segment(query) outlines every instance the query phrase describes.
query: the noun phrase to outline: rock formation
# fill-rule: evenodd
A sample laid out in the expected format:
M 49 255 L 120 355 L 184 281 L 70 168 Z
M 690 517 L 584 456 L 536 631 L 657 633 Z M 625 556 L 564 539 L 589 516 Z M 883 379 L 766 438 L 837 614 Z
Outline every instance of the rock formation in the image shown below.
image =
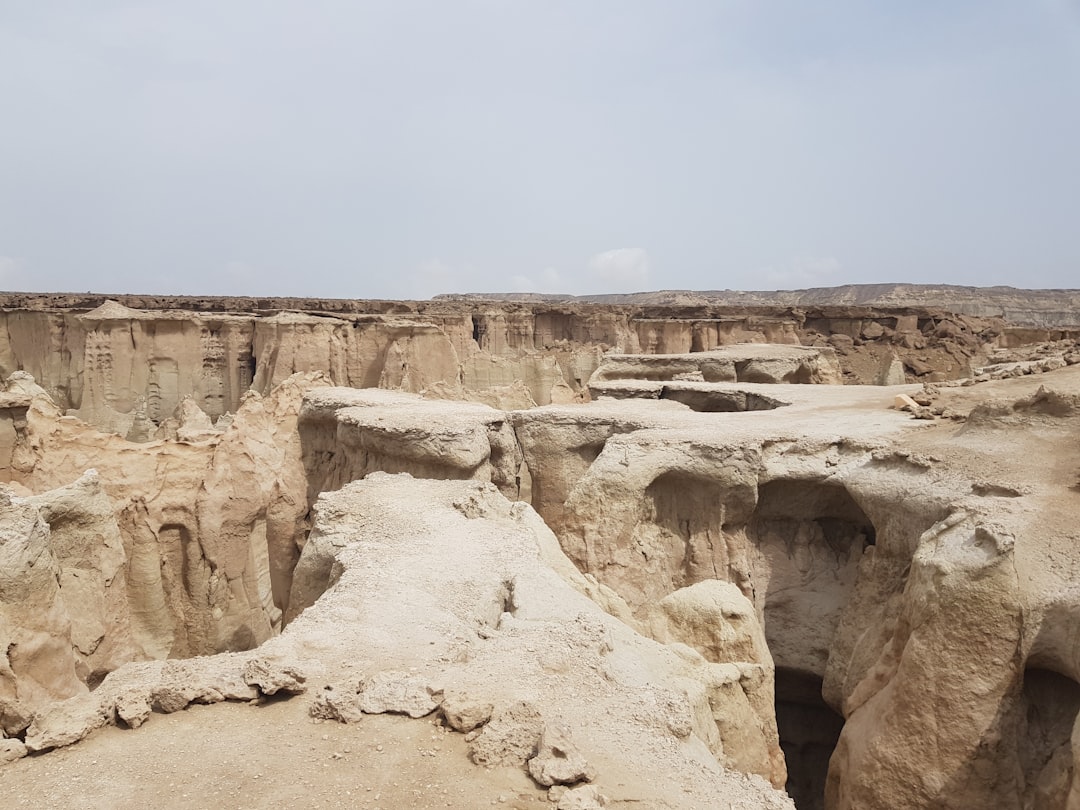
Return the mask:
M 737 343 L 814 347 L 822 361 L 807 350 L 795 367 L 780 372 L 793 382 L 838 382 L 833 351 L 844 382 L 871 384 L 961 379 L 987 363 L 993 350 L 1053 340 L 1076 339 L 1080 329 L 1022 327 L 997 315 L 969 316 L 907 304 L 878 309 L 855 301 L 843 306 L 784 303 L 748 308 L 707 302 L 610 306 L 582 303 L 514 303 L 475 298 L 421 302 L 326 301 L 295 299 L 202 299 L 5 294 L 0 297 L 0 376 L 25 370 L 44 387 L 58 407 L 102 429 L 137 440 L 152 438 L 187 398 L 214 422 L 235 412 L 249 389 L 263 395 L 294 373 L 321 372 L 339 385 L 360 388 L 379 387 L 446 398 L 487 398 L 488 404 L 501 404 L 500 392 L 518 385 L 513 401 L 521 403 L 524 390 L 535 404 L 561 404 L 588 398 L 588 383 L 606 355 L 651 355 L 727 351 L 741 381 L 769 381 L 779 358 L 762 352 L 738 359 Z
M 17 364 L 0 399 L 0 758 L 9 773 L 36 773 L 23 755 L 69 745 L 112 723 L 133 728 L 193 705 L 294 695 L 312 720 L 354 727 L 384 714 L 435 721 L 461 739 L 460 769 L 515 773 L 557 806 L 789 807 L 785 787 L 798 808 L 1069 808 L 1080 802 L 1076 784 L 1080 665 L 1074 630 L 1080 611 L 1076 439 L 1080 416 L 1080 353 L 1076 339 L 1009 347 L 1004 328 L 957 316 L 899 315 L 833 319 L 826 335 L 819 317 L 768 322 L 781 344 L 725 344 L 718 320 L 650 320 L 643 311 L 448 304 L 365 313 L 161 313 L 110 303 L 75 315 L 50 307 L 9 312 L 5 361 Z M 912 369 L 922 351 L 963 358 L 965 379 Z M 43 345 L 84 346 L 60 362 L 35 355 L 34 329 Z M 205 334 L 216 331 L 228 347 L 209 366 Z M 841 385 L 865 365 L 878 385 Z M 897 384 L 900 364 L 924 383 Z
M 953 285 L 904 284 L 867 284 L 785 291 L 664 291 L 645 293 L 581 296 L 518 294 L 497 294 L 477 296 L 439 296 L 446 299 L 479 298 L 491 301 L 532 301 L 561 302 L 574 301 L 611 304 L 690 305 L 719 305 L 748 307 L 777 306 L 811 307 L 818 306 L 909 307 L 934 307 L 960 314 L 982 317 L 1001 317 L 1018 325 L 1040 329 L 1077 328 L 1080 324 L 1080 290 L 1029 290 L 1003 286 L 978 288 Z

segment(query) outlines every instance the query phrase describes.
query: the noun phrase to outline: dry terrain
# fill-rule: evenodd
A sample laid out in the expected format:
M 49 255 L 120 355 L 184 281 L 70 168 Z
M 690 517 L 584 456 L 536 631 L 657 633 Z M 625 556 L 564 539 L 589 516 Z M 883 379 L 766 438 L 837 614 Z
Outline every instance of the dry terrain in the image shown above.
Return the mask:
M 942 309 L 946 288 L 920 305 L 911 289 L 841 292 L 838 304 L 810 295 L 753 308 L 714 297 L 598 303 L 473 297 L 421 302 L 345 302 L 8 295 L 0 322 L 0 764 L 0 790 L 14 807 L 430 807 L 964 809 L 1066 810 L 1080 805 L 1080 643 L 1080 340 L 1065 316 L 1017 323 L 999 303 L 1067 313 L 1072 298 L 1015 291 L 963 292 L 963 314 Z

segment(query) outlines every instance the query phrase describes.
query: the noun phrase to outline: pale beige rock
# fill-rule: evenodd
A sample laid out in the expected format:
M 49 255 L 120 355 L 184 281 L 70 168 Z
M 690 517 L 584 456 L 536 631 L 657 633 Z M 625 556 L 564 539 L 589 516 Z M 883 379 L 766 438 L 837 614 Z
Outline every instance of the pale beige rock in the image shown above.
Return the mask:
M 86 686 L 78 676 L 72 634 L 72 619 L 61 594 L 62 569 L 51 547 L 49 526 L 37 507 L 0 489 L 0 721 L 6 734 L 13 735 L 22 731 L 33 714 L 69 697 L 86 693 Z
M 429 401 L 413 395 L 387 391 L 332 388 L 306 398 L 299 427 L 304 444 L 309 485 L 315 493 L 340 486 L 374 471 L 405 472 L 426 477 L 493 481 L 507 495 L 516 498 L 521 484 L 518 479 L 521 457 L 514 431 L 505 413 L 478 403 Z
M 519 384 L 533 403 L 547 404 L 556 399 L 574 398 L 574 393 L 567 383 L 557 358 L 552 354 L 536 352 L 512 353 L 508 356 L 490 354 L 486 352 L 472 352 L 462 364 L 462 385 L 465 390 L 478 392 L 497 391 Z
M 717 580 L 704 580 L 669 594 L 658 603 L 649 620 L 651 635 L 661 641 L 683 643 L 699 652 L 706 660 L 716 664 L 707 683 L 707 693 L 719 733 L 719 742 L 714 749 L 732 768 L 757 773 L 780 787 L 786 782 L 787 774 L 777 732 L 774 703 L 774 673 L 773 660 L 753 604 L 731 583 Z
M 590 387 L 610 380 L 635 380 L 671 381 L 693 379 L 707 382 L 806 383 L 841 384 L 842 372 L 834 354 L 827 348 L 763 344 L 742 344 L 718 347 L 707 351 L 682 354 L 607 354 L 590 379 Z
M 893 354 L 889 354 L 881 361 L 876 379 L 874 380 L 875 384 L 884 386 L 901 385 L 905 384 L 906 380 L 906 376 L 903 363 L 897 355 Z
M 169 437 L 186 442 L 194 442 L 205 441 L 214 437 L 222 431 L 217 430 L 210 417 L 202 411 L 192 398 L 184 397 L 177 406 L 173 416 L 178 422 L 175 437 Z
M 544 726 L 542 714 L 536 706 L 525 702 L 519 702 L 494 710 L 489 722 L 482 727 L 470 741 L 470 755 L 475 763 L 486 766 L 521 766 L 536 755 Z
M 897 394 L 894 398 L 893 403 L 893 407 L 899 410 L 909 410 L 914 411 L 920 408 L 919 404 L 910 396 L 903 394 Z
M 521 380 L 516 380 L 507 385 L 495 386 L 484 389 L 472 390 L 449 386 L 444 383 L 438 383 L 422 391 L 420 395 L 429 399 L 446 400 L 459 399 L 480 403 L 499 410 L 514 410 L 530 408 L 537 405 L 529 390 Z
M 443 710 L 454 712 L 454 694 L 495 706 L 490 722 L 470 733 L 476 758 L 488 763 L 509 760 L 522 764 L 533 755 L 549 712 L 558 706 L 581 713 L 607 712 L 611 698 L 599 694 L 635 683 L 632 713 L 645 735 L 658 734 L 676 741 L 666 719 L 677 705 L 688 719 L 682 737 L 701 762 L 713 761 L 695 733 L 716 734 L 702 682 L 696 680 L 701 711 L 691 712 L 681 678 L 696 670 L 705 678 L 705 662 L 664 653 L 621 625 L 618 633 L 604 621 L 575 614 L 589 603 L 556 579 L 528 574 L 540 549 L 525 554 L 515 539 L 543 530 L 543 525 L 525 517 L 532 511 L 506 502 L 494 489 L 479 484 L 423 482 L 375 473 L 325 498 L 319 522 L 327 529 L 337 522 L 337 563 L 327 594 L 290 624 L 279 642 L 311 649 L 322 631 L 333 635 L 335 643 L 322 653 L 356 666 L 367 660 L 382 673 L 388 661 L 396 661 L 398 673 L 416 667 L 419 679 L 433 661 L 459 661 L 448 670 L 442 664 L 437 673 L 450 699 Z M 341 623 L 333 617 L 361 615 L 393 622 L 400 603 L 431 605 L 430 626 L 400 624 L 392 641 L 384 634 Z M 436 537 L 455 538 L 439 557 L 437 580 L 415 568 L 421 537 L 418 523 L 440 526 Z M 675 677 L 669 681 L 676 691 L 641 691 L 642 678 L 661 661 Z M 442 492 L 423 515 L 403 506 L 423 493 Z M 589 723 L 591 746 L 608 734 L 606 722 Z M 540 701 L 524 707 L 522 687 L 537 700 L 536 685 L 545 684 Z M 579 749 L 592 763 L 596 749 L 576 739 Z M 596 682 L 594 668 L 606 659 L 608 675 Z M 494 526 L 502 526 L 497 545 L 484 539 Z M 341 630 L 353 627 L 362 634 L 354 641 Z M 362 643 L 362 661 L 346 650 Z M 594 689 L 608 683 L 588 701 L 581 689 Z M 398 565 L 409 565 L 410 577 L 403 578 Z M 403 530 L 411 539 L 405 547 L 399 541 Z M 562 688 L 575 690 L 570 705 Z M 461 582 L 473 596 L 462 600 Z M 467 536 L 482 544 L 461 546 Z M 507 577 L 506 564 L 521 572 Z M 465 626 L 451 616 L 468 617 Z M 423 593 L 444 594 L 433 600 Z M 327 621 L 327 631 L 315 630 Z
M 491 718 L 494 708 L 493 704 L 471 696 L 451 690 L 445 694 L 440 706 L 441 711 L 448 725 L 455 730 L 464 733 L 470 732 L 484 724 Z
M 67 655 L 28 656 L 34 645 L 24 639 L 18 661 L 50 661 L 46 666 L 16 663 L 14 670 L 24 682 L 22 702 L 36 703 L 35 678 L 54 685 L 43 691 L 41 700 L 72 694 L 78 683 L 60 687 L 57 673 L 65 660 L 74 666 L 78 682 L 96 681 L 125 661 L 251 647 L 274 633 L 287 600 L 293 568 L 306 527 L 306 485 L 296 424 L 302 392 L 321 382 L 315 377 L 290 380 L 265 399 L 252 394 L 227 430 L 196 442 L 163 442 L 139 446 L 96 431 L 69 417 L 61 417 L 42 396 L 34 397 L 27 413 L 24 463 L 7 469 L 23 488 L 40 493 L 29 501 L 53 530 L 46 536 L 26 528 L 54 561 L 59 588 L 54 599 L 46 586 L 37 598 L 52 599 L 48 608 L 38 606 L 14 619 L 16 637 L 44 620 L 51 629 L 34 637 L 70 647 Z M 92 465 L 96 470 L 70 483 Z M 205 429 L 205 415 L 196 416 Z
M 246 684 L 257 687 L 263 695 L 288 694 L 301 694 L 306 691 L 307 674 L 290 663 L 283 663 L 259 657 L 249 659 L 242 671 L 242 678 Z
M 29 751 L 38 752 L 73 744 L 104 725 L 121 720 L 139 726 L 150 717 L 145 706 L 164 713 L 180 711 L 191 703 L 213 703 L 228 700 L 250 701 L 259 696 L 258 690 L 243 681 L 242 670 L 245 660 L 224 655 L 179 661 L 129 663 L 108 676 L 94 692 L 69 699 L 37 712 L 26 731 L 25 742 Z
M 425 678 L 404 672 L 380 671 L 361 680 L 358 690 L 358 705 L 362 712 L 369 714 L 394 713 L 407 715 L 414 718 L 424 717 L 437 709 L 442 701 L 442 689 L 431 685 Z
M 590 785 L 584 785 L 569 790 L 561 794 L 556 806 L 557 810 L 601 810 L 608 806 L 608 799 L 597 787 Z
M 25 756 L 28 752 L 25 745 L 19 740 L 15 739 L 4 739 L 0 738 L 0 764 L 12 762 Z
M 110 721 L 113 709 L 92 698 L 74 697 L 60 703 L 55 703 L 36 713 L 26 732 L 24 742 L 29 753 L 36 753 L 73 744 Z
M 322 532 L 352 539 L 339 545 L 327 591 L 279 635 L 254 652 L 125 666 L 110 675 L 95 692 L 36 717 L 26 742 L 34 751 L 71 743 L 105 723 L 143 718 L 146 699 L 156 711 L 173 712 L 193 703 L 247 698 L 287 680 L 301 670 L 340 684 L 345 673 L 359 671 L 364 685 L 353 700 L 348 691 L 330 700 L 322 688 L 309 711 L 315 718 L 354 721 L 365 692 L 384 695 L 378 710 L 409 711 L 411 685 L 422 685 L 427 700 L 445 693 L 471 696 L 495 707 L 490 721 L 469 733 L 475 758 L 489 765 L 512 761 L 519 767 L 536 754 L 544 726 L 558 728 L 574 721 L 574 745 L 591 766 L 644 775 L 661 766 L 668 776 L 661 785 L 633 775 L 630 789 L 647 804 L 675 794 L 705 805 L 731 797 L 763 807 L 791 806 L 763 783 L 727 772 L 710 754 L 703 740 L 716 733 L 705 694 L 706 662 L 644 638 L 602 611 L 541 561 L 556 554 L 552 536 L 539 544 L 536 533 L 546 530 L 527 506 L 506 501 L 492 485 L 477 482 L 419 481 L 407 476 L 376 473 L 323 497 Z M 556 738 L 535 768 L 542 779 L 572 779 L 556 752 L 571 750 Z M 626 717 L 626 725 L 607 721 L 617 709 Z
M 474 756 L 490 765 L 512 760 L 519 766 L 537 752 L 543 726 L 564 726 L 572 715 L 588 732 L 575 731 L 577 749 L 591 762 L 633 773 L 663 766 L 667 776 L 661 785 L 633 779 L 633 792 L 652 802 L 673 790 L 705 805 L 730 796 L 763 807 L 788 807 L 785 801 L 762 783 L 748 783 L 719 767 L 697 735 L 713 725 L 700 686 L 691 699 L 684 685 L 702 667 L 606 616 L 542 563 L 536 518 L 523 519 L 530 509 L 503 499 L 488 483 L 414 481 L 408 476 L 377 473 L 330 496 L 320 521 L 337 524 L 337 535 L 353 539 L 337 551 L 336 574 L 323 597 L 287 627 L 285 633 L 254 652 L 179 661 L 128 664 L 108 677 L 95 692 L 39 715 L 27 734 L 27 745 L 36 751 L 76 741 L 114 718 L 142 721 L 147 700 L 157 712 L 176 712 L 192 702 L 251 699 L 256 692 L 243 681 L 265 692 L 304 671 L 339 684 L 341 674 L 356 670 L 367 673 L 355 704 L 347 693 L 332 701 L 322 689 L 310 711 L 315 718 L 353 721 L 365 691 L 379 691 L 394 699 L 378 710 L 408 711 L 408 685 L 422 683 L 429 700 L 441 691 L 430 687 L 437 678 L 449 694 L 483 695 L 496 709 L 487 724 L 471 732 Z M 541 779 L 571 779 L 553 759 L 570 748 L 556 739 L 545 751 Z M 667 719 L 677 706 L 689 720 L 676 736 Z M 628 728 L 605 721 L 618 706 L 629 711 Z M 705 711 L 690 712 L 689 700 L 701 702 Z M 634 752 L 647 739 L 647 758 Z M 412 505 L 421 501 L 429 505 L 421 514 Z
M 116 713 L 120 720 L 132 728 L 137 728 L 149 719 L 152 709 L 150 697 L 144 693 L 134 692 L 129 694 L 125 693 L 118 696 L 115 702 Z
M 932 670 L 947 671 L 959 664 L 958 658 L 972 655 L 969 646 L 960 643 L 958 629 L 966 624 L 963 618 L 979 616 L 981 642 L 993 656 L 1015 649 L 1020 637 L 1019 606 L 1003 612 L 997 606 L 1016 597 L 1012 537 L 1002 533 L 992 534 L 965 516 L 955 516 L 927 532 L 915 556 L 910 587 L 920 598 L 904 602 L 892 648 L 888 650 L 847 697 L 844 710 L 848 717 L 830 775 L 828 799 L 836 808 L 880 806 L 885 796 L 910 795 L 915 802 L 953 807 L 984 805 L 1007 789 L 1016 775 L 1000 771 L 978 783 L 951 788 L 945 775 L 982 757 L 988 768 L 994 754 L 980 752 L 970 729 L 990 722 L 1017 675 L 1011 667 L 983 668 L 973 684 L 946 678 L 932 683 L 926 677 Z M 925 726 L 939 701 L 949 704 L 950 723 L 938 726 L 942 744 L 930 763 L 915 752 L 914 726 Z M 874 759 L 874 780 L 867 779 L 862 763 L 871 751 Z M 934 649 L 932 665 L 917 653 Z M 901 660 L 894 658 L 897 647 L 907 651 Z M 948 611 L 937 609 L 938 604 L 950 606 Z M 888 738 L 887 746 L 875 741 Z
M 313 718 L 321 720 L 331 720 L 347 724 L 360 722 L 365 712 L 361 709 L 358 693 L 353 689 L 337 689 L 328 684 L 318 695 L 309 707 L 309 715 Z
M 178 299 L 123 296 L 124 303 L 87 297 L 6 296 L 9 305 L 0 314 L 0 375 L 23 369 L 34 375 L 58 405 L 100 428 L 143 441 L 165 422 L 185 396 L 213 419 L 238 408 L 242 395 L 250 388 L 263 395 L 292 374 L 321 371 L 340 385 L 391 388 L 415 392 L 442 385 L 466 395 L 522 381 L 539 404 L 586 399 L 586 387 L 604 352 L 667 354 L 707 352 L 733 344 L 780 344 L 793 349 L 842 338 L 848 341 L 841 358 L 849 379 L 874 383 L 882 345 L 908 359 L 928 352 L 931 372 L 953 379 L 967 375 L 971 364 L 982 365 L 989 349 L 1060 337 L 1042 314 L 1035 320 L 1037 328 L 1013 328 L 998 317 L 986 320 L 923 311 L 917 314 L 839 309 L 827 315 L 791 310 L 789 302 L 761 312 L 708 313 L 711 296 L 673 294 L 660 305 L 695 303 L 698 313 L 573 305 L 517 305 L 474 299 L 421 302 L 343 302 L 288 299 Z M 747 373 L 774 376 L 780 368 L 773 362 L 749 365 Z M 992 314 L 1012 317 L 1022 310 L 999 310 Z M 751 296 L 744 302 L 760 306 L 765 300 Z M 909 297 L 883 297 L 892 304 Z M 856 336 L 868 346 L 850 346 Z
M 90 470 L 72 484 L 28 499 L 37 508 L 50 529 L 50 547 L 59 567 L 60 600 L 71 622 L 71 638 L 77 673 L 84 682 L 93 677 L 99 679 L 106 673 L 135 657 L 130 625 L 130 612 L 126 576 L 126 557 L 113 503 L 106 494 L 96 470 Z
M 596 773 L 573 743 L 571 729 L 566 724 L 558 725 L 549 724 L 544 726 L 537 748 L 537 752 L 527 763 L 529 773 L 538 784 L 547 787 L 557 784 L 569 785 L 595 780 Z
M 317 695 L 313 717 L 356 722 L 360 694 L 324 695 L 323 685 L 385 680 L 394 697 L 405 679 L 469 697 L 458 725 L 528 702 L 545 728 L 570 724 L 577 748 L 602 773 L 676 773 L 677 792 L 635 781 L 624 800 L 678 806 L 770 805 L 779 799 L 758 780 L 733 776 L 731 767 L 783 780 L 769 726 L 772 681 L 791 789 L 804 807 L 822 806 L 826 769 L 833 808 L 945 807 L 1066 808 L 1076 801 L 1076 717 L 1080 709 L 1075 494 L 1080 478 L 1074 455 L 1080 374 L 1055 354 L 1018 360 L 971 386 L 935 389 L 923 407 L 954 421 L 922 424 L 888 406 L 895 392 L 831 386 L 708 382 L 703 371 L 674 371 L 683 380 L 606 380 L 603 391 L 634 398 L 581 405 L 563 360 L 582 325 L 550 315 L 540 331 L 511 333 L 523 323 L 503 319 L 500 340 L 525 353 L 531 340 L 560 355 L 548 397 L 574 396 L 575 403 L 507 413 L 474 405 L 420 400 L 401 392 L 316 394 L 300 414 L 301 381 L 279 395 L 246 394 L 233 424 L 208 428 L 210 411 L 181 405 L 194 431 L 186 440 L 133 445 L 62 416 L 24 377 L 0 405 L 4 474 L 32 499 L 8 495 L 2 517 L 5 588 L 0 593 L 0 717 L 5 735 L 23 735 L 31 751 L 71 743 L 108 722 L 138 723 L 201 702 L 253 699 L 288 673 L 303 673 Z M 968 325 L 953 317 L 888 324 L 849 316 L 846 363 L 867 339 L 962 340 Z M 389 362 L 377 374 L 386 385 L 458 388 L 428 372 L 409 337 L 381 342 Z M 713 338 L 700 324 L 659 322 L 609 334 L 637 351 Z M 98 337 L 167 343 L 157 320 L 109 307 L 86 321 Z M 327 338 L 327 353 L 294 352 L 288 364 L 334 362 L 349 321 L 306 316 L 278 318 L 280 328 Z M 117 583 L 126 585 L 132 656 L 162 657 L 264 646 L 257 652 L 120 666 L 91 693 L 85 688 L 121 662 L 124 618 Z M 432 323 L 461 359 L 493 337 L 467 322 Z M 775 380 L 784 365 L 766 353 L 743 368 Z M 31 614 L 11 595 L 44 572 Z M 139 396 L 133 386 L 96 399 L 106 417 L 132 395 Z M 162 397 L 184 394 L 160 368 L 155 373 Z M 529 498 L 559 537 L 525 504 L 510 504 L 489 481 L 511 496 Z M 278 668 L 245 683 L 243 675 L 260 661 Z M 749 407 L 752 397 L 782 402 L 773 413 Z M 26 334 L 0 337 L 3 358 Z M 453 480 L 416 481 L 380 469 Z M 70 678 L 73 698 L 49 693 Z M 533 733 L 523 722 L 502 743 Z M 930 354 L 927 375 L 943 374 Z

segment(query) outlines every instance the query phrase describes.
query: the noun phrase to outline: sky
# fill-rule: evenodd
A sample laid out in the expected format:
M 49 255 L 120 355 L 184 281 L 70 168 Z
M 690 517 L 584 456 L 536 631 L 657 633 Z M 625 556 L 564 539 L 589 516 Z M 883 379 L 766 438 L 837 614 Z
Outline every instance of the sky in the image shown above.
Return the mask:
M 530 291 L 582 294 L 671 289 L 789 289 L 855 283 L 938 283 L 1080 288 L 1080 0 L 472 0 L 228 0 L 149 2 L 0 0 L 0 290 L 423 299 L 438 293 Z

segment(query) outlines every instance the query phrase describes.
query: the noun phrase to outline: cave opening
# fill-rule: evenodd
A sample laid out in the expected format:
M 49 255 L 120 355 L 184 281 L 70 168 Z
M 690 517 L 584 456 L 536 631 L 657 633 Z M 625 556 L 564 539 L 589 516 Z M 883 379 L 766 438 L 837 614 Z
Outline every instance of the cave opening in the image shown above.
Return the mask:
M 1068 806 L 1068 776 L 1073 766 L 1073 733 L 1080 707 L 1080 684 L 1055 670 L 1032 666 L 1030 662 L 1023 675 L 1022 698 L 1021 705 L 1023 714 L 1019 719 L 1019 761 L 1024 777 L 1025 807 L 1039 807 L 1052 808 Z
M 768 572 L 763 603 L 764 633 L 776 666 L 775 703 L 778 733 L 789 773 L 787 789 L 799 810 L 824 809 L 824 792 L 830 759 L 843 726 L 843 718 L 822 698 L 822 682 L 841 617 L 853 593 L 863 553 L 877 542 L 874 524 L 843 485 L 811 480 L 778 479 L 759 486 L 757 506 L 747 530 L 756 547 L 759 571 Z
M 831 756 L 835 748 L 844 724 L 843 718 L 826 703 L 822 696 L 822 679 L 814 674 L 792 669 L 777 667 L 775 674 L 775 704 L 777 727 L 781 748 L 785 757 L 788 773 L 786 789 L 799 810 L 825 810 L 825 785 Z
M 780 479 L 760 486 L 757 506 L 748 526 L 748 534 L 755 546 L 759 571 L 766 572 L 764 602 L 764 631 L 776 665 L 823 675 L 839 619 L 854 589 L 859 563 L 866 548 L 876 543 L 876 528 L 843 485 L 807 480 Z

